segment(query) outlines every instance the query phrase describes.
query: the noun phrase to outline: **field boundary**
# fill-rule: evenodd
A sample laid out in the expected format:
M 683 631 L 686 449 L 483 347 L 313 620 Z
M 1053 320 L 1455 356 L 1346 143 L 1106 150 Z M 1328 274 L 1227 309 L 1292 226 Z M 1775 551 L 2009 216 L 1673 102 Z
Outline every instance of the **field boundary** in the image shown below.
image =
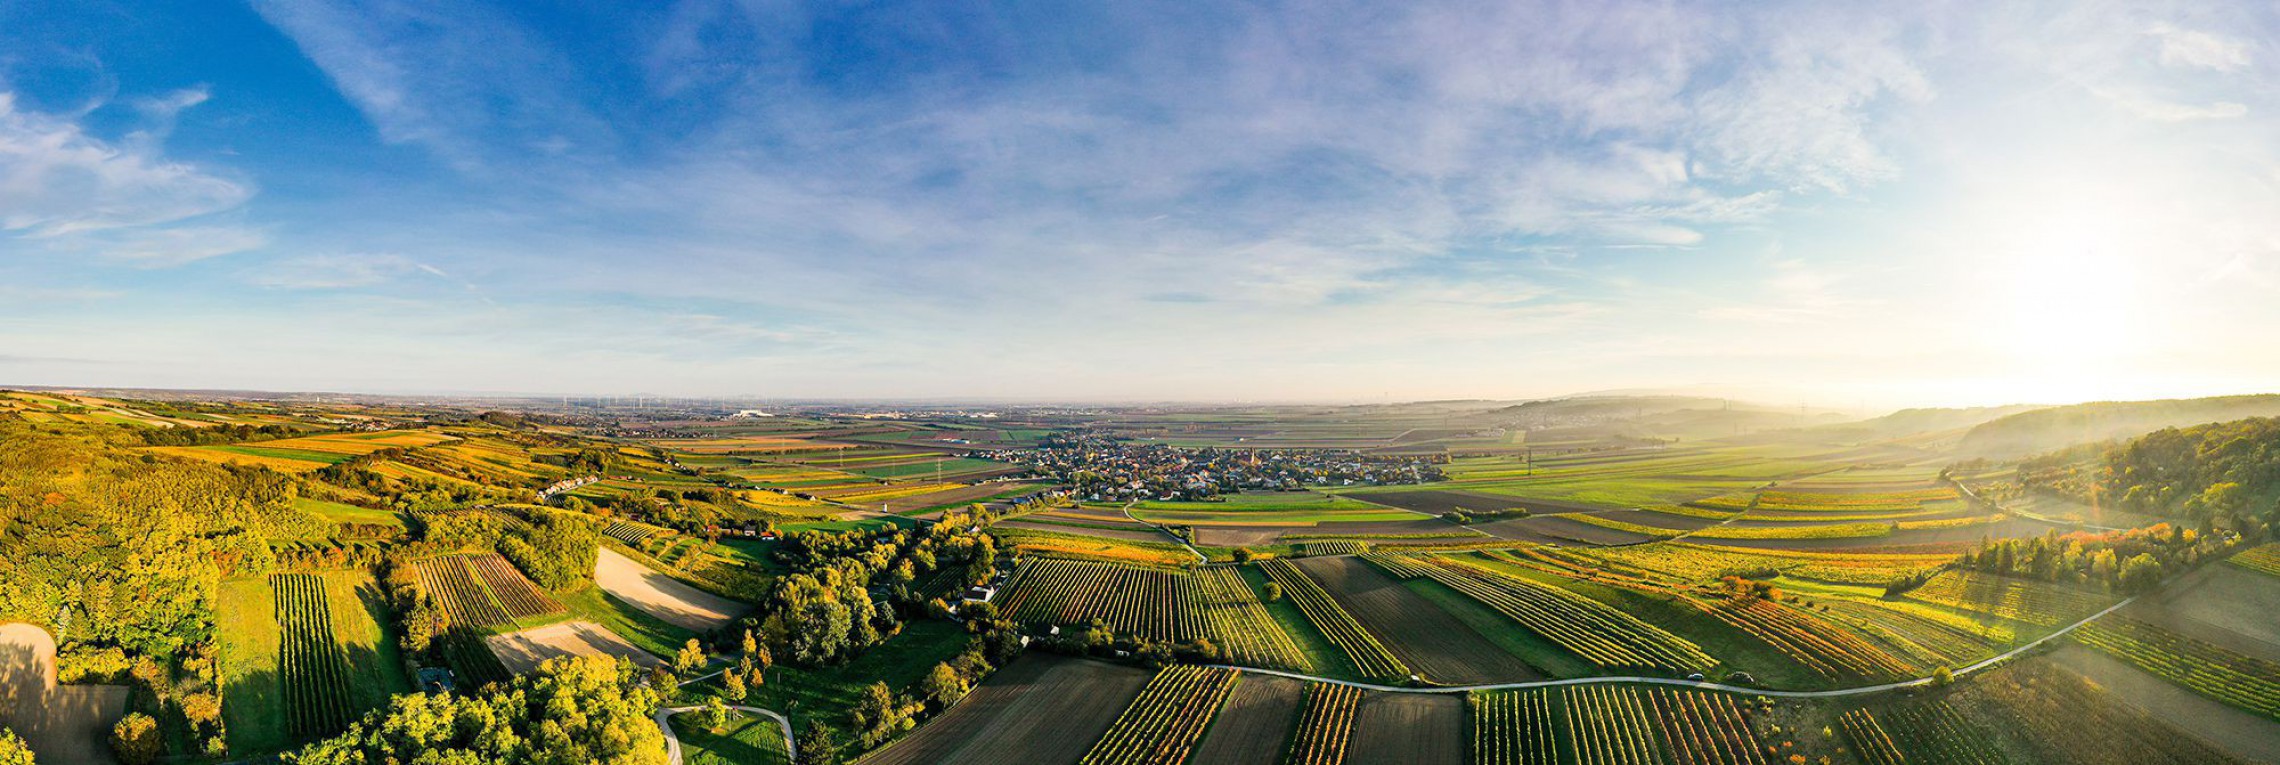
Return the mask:
M 1391 686 L 1263 668 L 1215 664 L 1206 666 L 1315 682 L 1328 683 L 1382 692 L 1421 694 L 1446 694 L 1605 684 L 1659 685 L 1782 698 L 1834 698 L 1873 694 L 1931 685 L 1934 680 L 1930 677 L 1859 687 L 1817 691 L 1789 691 L 1742 687 L 1713 682 L 1641 676 L 1616 676 L 1456 686 L 1417 687 Z M 2021 646 L 1953 671 L 1952 677 L 1960 677 L 2001 664 L 2056 639 L 2069 635 L 2078 628 L 2131 604 L 2141 596 L 2133 596 Z

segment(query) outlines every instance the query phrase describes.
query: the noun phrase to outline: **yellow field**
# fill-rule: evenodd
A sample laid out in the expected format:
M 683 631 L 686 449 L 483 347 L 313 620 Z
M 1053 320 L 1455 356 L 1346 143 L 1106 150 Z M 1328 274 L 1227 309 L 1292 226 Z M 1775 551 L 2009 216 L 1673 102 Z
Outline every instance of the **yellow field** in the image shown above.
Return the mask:
M 453 436 L 425 431 L 384 431 L 373 433 L 332 434 L 260 442 L 246 445 L 267 448 L 276 448 L 350 455 L 362 455 L 388 448 L 415 448 L 455 440 Z
M 719 454 L 752 451 L 778 452 L 815 450 L 841 448 L 840 444 L 825 444 L 798 438 L 778 437 L 753 437 L 747 438 L 712 439 L 674 439 L 654 440 L 646 443 L 662 448 L 697 454 Z
M 195 447 L 146 447 L 145 451 L 197 459 L 212 462 L 264 467 L 281 472 L 294 473 L 310 472 L 326 466 L 308 461 L 216 451 Z

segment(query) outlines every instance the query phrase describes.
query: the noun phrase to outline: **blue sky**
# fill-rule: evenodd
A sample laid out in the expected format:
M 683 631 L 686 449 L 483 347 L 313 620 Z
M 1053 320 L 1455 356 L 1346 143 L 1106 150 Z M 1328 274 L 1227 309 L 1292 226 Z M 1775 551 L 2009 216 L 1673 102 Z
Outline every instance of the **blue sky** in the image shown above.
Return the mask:
M 0 5 L 0 384 L 809 397 L 1293 400 L 1538 396 L 1587 390 L 1721 384 L 1788 400 L 1884 406 L 2167 396 L 2274 389 L 2280 365 L 2268 338 L 2280 325 L 2280 126 L 2274 119 L 2280 13 L 2266 3 L 841 3 L 699 1 L 617 4 L 386 2 L 121 3 L 19 1 Z

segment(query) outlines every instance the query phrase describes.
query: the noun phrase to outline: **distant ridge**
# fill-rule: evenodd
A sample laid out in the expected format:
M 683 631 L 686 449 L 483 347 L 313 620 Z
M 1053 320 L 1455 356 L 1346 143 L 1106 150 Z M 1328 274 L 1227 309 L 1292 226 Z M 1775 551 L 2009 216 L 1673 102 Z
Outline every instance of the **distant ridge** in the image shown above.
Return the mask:
M 2055 450 L 2072 445 L 2139 436 L 2168 427 L 2179 427 L 2254 417 L 2280 416 L 2280 393 L 2221 397 L 2124 402 L 2097 402 L 2039 409 L 2002 417 L 1974 427 L 1962 439 L 1958 451 L 1967 456 L 2012 457 Z

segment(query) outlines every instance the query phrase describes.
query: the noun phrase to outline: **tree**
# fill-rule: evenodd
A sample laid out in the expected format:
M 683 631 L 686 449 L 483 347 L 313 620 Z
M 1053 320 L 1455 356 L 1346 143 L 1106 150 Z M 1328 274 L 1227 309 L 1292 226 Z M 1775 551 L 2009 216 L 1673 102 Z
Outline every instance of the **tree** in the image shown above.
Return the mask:
M 152 717 L 136 711 L 125 716 L 114 725 L 110 740 L 112 748 L 120 760 L 127 765 L 151 765 L 163 751 L 163 743 L 157 723 Z
M 757 636 L 753 630 L 748 629 L 743 631 L 741 645 L 742 653 L 748 656 L 764 653 L 758 642 Z
M 1254 554 L 1250 549 L 1243 547 L 1238 547 L 1233 549 L 1231 556 L 1234 562 L 1239 563 L 1246 563 L 1253 559 Z
M 674 668 L 678 671 L 684 673 L 690 673 L 702 668 L 706 662 L 706 655 L 699 640 L 690 637 L 675 657 Z
M 283 756 L 284 765 L 387 765 L 391 763 L 420 763 L 436 765 L 546 765 L 575 762 L 584 765 L 664 765 L 665 739 L 650 715 L 663 702 L 656 691 L 644 685 L 632 663 L 603 657 L 574 657 L 546 661 L 533 674 L 494 684 L 482 694 L 406 694 L 397 696 L 353 731 Z M 387 731 L 385 736 L 364 731 Z
M 34 756 L 27 744 L 12 731 L 0 725 L 0 765 L 34 765 Z
M 741 702 L 747 698 L 749 690 L 744 673 L 735 668 L 730 668 L 723 673 L 724 694 L 730 701 Z
M 1945 666 L 1941 666 L 1935 669 L 1931 677 L 1932 685 L 1936 687 L 1943 687 L 1952 684 L 1954 679 L 1952 670 Z
M 920 680 L 919 691 L 924 698 L 935 705 L 938 709 L 947 707 L 965 694 L 967 688 L 965 680 L 947 663 L 939 663 Z
M 1283 597 L 1283 593 L 1279 584 L 1270 581 L 1263 584 L 1261 591 L 1261 597 L 1263 601 L 1271 603 L 1280 601 Z
M 837 731 L 821 721 L 811 721 L 798 738 L 798 748 L 801 765 L 835 765 L 839 762 Z
M 716 697 L 708 700 L 704 710 L 704 720 L 705 726 L 710 732 L 718 733 L 726 728 L 730 719 L 730 712 L 726 704 L 720 698 Z
M 2133 594 L 2146 592 L 2159 584 L 2164 575 L 2162 564 L 2149 553 L 2141 553 L 2130 558 L 2121 565 L 2120 581 L 2123 592 Z

